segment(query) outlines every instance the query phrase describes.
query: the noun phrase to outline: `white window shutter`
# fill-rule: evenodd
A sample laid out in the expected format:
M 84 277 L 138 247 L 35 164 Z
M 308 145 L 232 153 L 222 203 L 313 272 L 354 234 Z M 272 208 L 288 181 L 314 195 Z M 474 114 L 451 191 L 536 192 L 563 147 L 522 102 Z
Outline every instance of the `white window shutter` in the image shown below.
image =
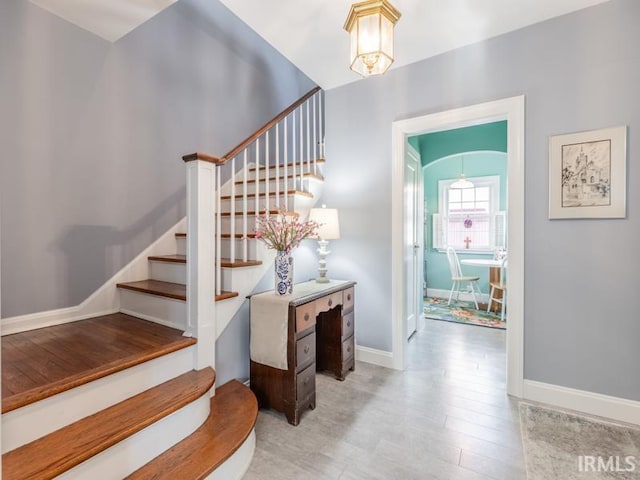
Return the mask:
M 494 247 L 499 248 L 506 249 L 506 211 L 499 211 L 494 216 Z
M 445 244 L 444 240 L 442 215 L 435 212 L 432 216 L 432 247 L 435 249 L 443 249 Z

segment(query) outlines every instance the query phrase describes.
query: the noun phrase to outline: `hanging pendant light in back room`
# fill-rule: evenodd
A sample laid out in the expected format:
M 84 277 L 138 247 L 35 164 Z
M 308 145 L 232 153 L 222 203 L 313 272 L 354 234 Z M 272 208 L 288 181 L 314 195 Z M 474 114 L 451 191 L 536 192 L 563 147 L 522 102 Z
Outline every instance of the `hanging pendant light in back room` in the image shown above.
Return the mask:
M 463 189 L 474 188 L 474 184 L 469 180 L 465 178 L 464 169 L 464 156 L 462 156 L 461 163 L 461 171 L 460 178 L 451 184 L 449 188 L 456 189 Z

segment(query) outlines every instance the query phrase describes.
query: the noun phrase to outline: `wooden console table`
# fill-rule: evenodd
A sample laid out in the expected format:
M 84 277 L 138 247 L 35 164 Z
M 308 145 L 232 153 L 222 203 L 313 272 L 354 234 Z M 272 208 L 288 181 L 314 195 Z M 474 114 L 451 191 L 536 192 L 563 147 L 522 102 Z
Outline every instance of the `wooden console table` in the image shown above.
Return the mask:
M 344 380 L 349 370 L 353 370 L 355 365 L 354 323 L 354 290 L 355 282 L 341 282 L 333 281 L 328 284 L 317 284 L 313 281 L 295 286 L 293 294 L 286 297 L 283 302 L 289 298 L 287 323 L 286 356 L 286 369 L 276 368 L 253 360 L 253 353 L 250 363 L 250 386 L 257 398 L 260 406 L 284 412 L 289 423 L 295 426 L 299 423 L 301 412 L 308 407 L 314 410 L 316 402 L 315 371 L 328 370 L 339 380 Z M 253 337 L 255 329 L 252 329 L 252 342 L 261 340 Z M 301 296 L 296 296 L 296 289 L 303 292 Z M 273 295 L 272 291 L 258 295 Z M 252 323 L 256 313 L 251 311 Z

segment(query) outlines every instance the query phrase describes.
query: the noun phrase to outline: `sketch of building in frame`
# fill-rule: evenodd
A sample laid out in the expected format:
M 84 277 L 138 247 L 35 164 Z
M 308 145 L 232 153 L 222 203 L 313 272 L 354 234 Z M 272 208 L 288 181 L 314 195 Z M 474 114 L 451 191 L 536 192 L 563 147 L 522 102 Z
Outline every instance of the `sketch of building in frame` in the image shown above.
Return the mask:
M 562 145 L 562 208 L 602 206 L 611 206 L 611 139 L 604 140 Z
M 621 126 L 595 130 L 549 136 L 549 219 L 610 218 L 626 218 L 626 202 L 627 126 Z

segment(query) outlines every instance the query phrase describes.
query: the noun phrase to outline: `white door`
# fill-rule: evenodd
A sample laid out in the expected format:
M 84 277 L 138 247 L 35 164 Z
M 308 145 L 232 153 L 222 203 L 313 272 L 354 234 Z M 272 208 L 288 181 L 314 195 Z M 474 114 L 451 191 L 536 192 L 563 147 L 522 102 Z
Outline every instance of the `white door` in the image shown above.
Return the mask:
M 405 227 L 404 267 L 406 283 L 405 297 L 405 306 L 407 330 L 406 335 L 408 339 L 417 330 L 418 320 L 421 316 L 423 301 L 422 295 L 423 283 L 423 227 L 422 223 L 423 189 L 422 168 L 419 154 L 410 144 L 406 148 L 404 193 L 405 199 L 405 214 L 404 223 Z

